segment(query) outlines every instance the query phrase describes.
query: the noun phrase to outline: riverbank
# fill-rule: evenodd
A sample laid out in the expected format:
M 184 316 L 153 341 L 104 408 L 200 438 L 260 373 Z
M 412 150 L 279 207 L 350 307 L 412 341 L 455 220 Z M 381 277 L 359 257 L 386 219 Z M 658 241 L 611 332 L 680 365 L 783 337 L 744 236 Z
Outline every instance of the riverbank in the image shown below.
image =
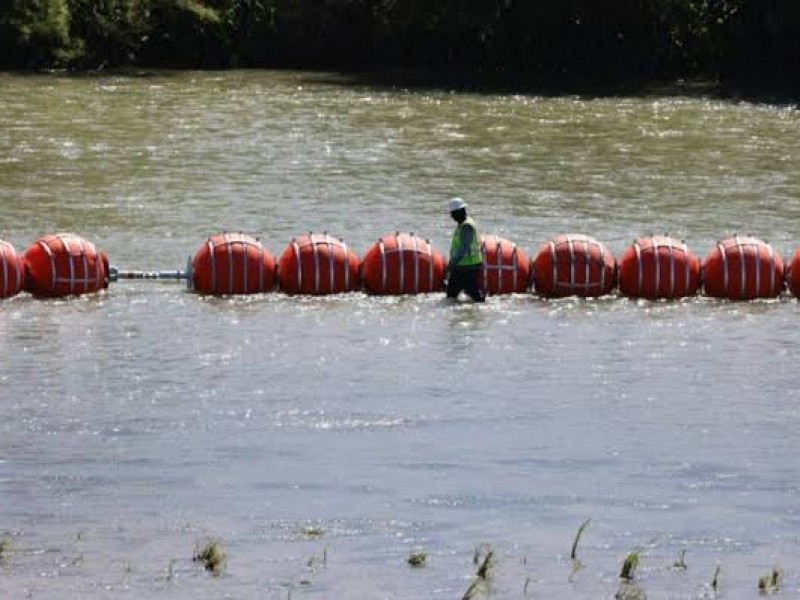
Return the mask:
M 773 2 L 668 0 L 646 3 L 625 0 L 611 5 L 600 0 L 566 3 L 556 0 L 537 2 L 476 3 L 466 6 L 448 2 L 412 3 L 297 2 L 232 0 L 224 3 L 195 0 L 172 2 L 110 0 L 99 5 L 85 0 L 45 0 L 31 5 L 9 2 L 0 9 L 0 68 L 101 70 L 115 67 L 199 69 L 242 68 L 329 70 L 353 73 L 374 71 L 387 73 L 408 69 L 424 72 L 439 86 L 457 79 L 471 87 L 533 87 L 565 90 L 586 85 L 641 87 L 641 82 L 701 79 L 723 82 L 725 87 L 748 95 L 777 94 L 797 96 L 800 67 L 795 59 L 800 51 L 800 9 L 795 2 L 779 0 Z

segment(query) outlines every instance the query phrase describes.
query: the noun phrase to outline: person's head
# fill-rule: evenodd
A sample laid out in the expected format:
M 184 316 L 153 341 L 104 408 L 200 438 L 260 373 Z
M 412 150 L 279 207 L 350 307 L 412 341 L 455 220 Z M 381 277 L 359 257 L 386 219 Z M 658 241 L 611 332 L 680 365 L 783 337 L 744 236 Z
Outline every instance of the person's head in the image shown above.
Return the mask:
M 467 204 L 460 198 L 452 198 L 448 203 L 448 209 L 452 218 L 458 223 L 462 223 L 467 217 Z

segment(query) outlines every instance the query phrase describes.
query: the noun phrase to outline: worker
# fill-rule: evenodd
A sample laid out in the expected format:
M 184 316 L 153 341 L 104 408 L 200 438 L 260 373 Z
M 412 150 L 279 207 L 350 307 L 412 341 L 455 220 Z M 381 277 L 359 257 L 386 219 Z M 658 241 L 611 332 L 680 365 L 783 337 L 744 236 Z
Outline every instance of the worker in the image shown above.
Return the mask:
M 453 235 L 448 266 L 447 298 L 456 299 L 461 291 L 465 291 L 475 302 L 485 302 L 485 294 L 480 279 L 483 268 L 483 259 L 481 247 L 481 237 L 474 220 L 467 216 L 467 204 L 460 198 L 453 198 L 448 203 L 448 209 L 452 218 L 458 223 Z

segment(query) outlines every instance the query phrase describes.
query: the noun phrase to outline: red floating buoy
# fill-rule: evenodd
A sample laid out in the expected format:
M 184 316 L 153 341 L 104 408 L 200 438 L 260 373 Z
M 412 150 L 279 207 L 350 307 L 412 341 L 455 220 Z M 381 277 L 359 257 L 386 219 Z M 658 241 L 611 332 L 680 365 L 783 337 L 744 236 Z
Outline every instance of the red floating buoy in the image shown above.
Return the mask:
M 614 288 L 616 281 L 616 261 L 605 245 L 590 236 L 579 234 L 564 234 L 557 237 L 541 245 L 534 260 L 533 266 L 535 292 L 544 297 L 564 297 L 568 296 L 595 297 L 607 294 Z
M 618 262 L 618 279 L 620 293 L 628 297 L 655 299 L 659 298 L 674 299 L 696 294 L 699 283 L 701 267 L 699 258 L 689 250 L 684 242 L 675 240 L 667 236 L 659 235 L 638 239 L 624 251 Z
M 704 262 L 704 290 L 706 295 L 713 297 L 746 300 L 758 298 L 771 298 L 781 294 L 784 282 L 784 270 L 782 258 L 770 245 L 759 239 L 749 236 L 741 237 L 736 235 L 718 243 L 707 255 Z
M 278 279 L 280 290 L 290 294 L 301 294 L 322 295 L 349 292 L 360 288 L 359 263 L 358 256 L 341 240 L 325 234 L 308 234 L 292 240 L 288 245 L 279 260 L 278 271 Z
M 10 243 L 0 240 L 0 299 L 7 298 L 17 295 L 23 288 L 24 264 L 23 259 L 16 252 L 14 248 Z
M 24 253 L 25 270 L 24 289 L 35 296 L 46 297 L 59 297 L 96 292 L 107 287 L 108 283 L 107 278 L 109 272 L 107 256 L 97 251 L 92 243 L 74 234 L 65 233 L 44 236 L 29 246 Z
M 530 260 L 527 254 L 513 242 L 495 235 L 483 235 L 481 247 L 483 256 L 483 283 L 486 293 L 491 295 L 521 293 L 527 290 L 530 278 Z
M 797 249 L 794 254 L 791 261 L 786 268 L 785 275 L 786 282 L 790 291 L 796 297 L 800 298 L 800 249 Z
M 432 247 L 429 241 L 417 238 L 414 234 L 398 233 L 381 237 L 367 252 L 361 263 L 362 276 L 365 288 L 370 294 L 385 295 L 396 295 L 426 293 L 437 291 L 443 287 L 446 269 L 446 261 L 443 255 Z
M 224 233 L 210 237 L 195 254 L 192 263 L 191 288 L 200 293 L 213 295 L 238 294 L 250 294 L 268 292 L 274 288 L 276 276 L 276 261 L 257 238 L 241 233 Z

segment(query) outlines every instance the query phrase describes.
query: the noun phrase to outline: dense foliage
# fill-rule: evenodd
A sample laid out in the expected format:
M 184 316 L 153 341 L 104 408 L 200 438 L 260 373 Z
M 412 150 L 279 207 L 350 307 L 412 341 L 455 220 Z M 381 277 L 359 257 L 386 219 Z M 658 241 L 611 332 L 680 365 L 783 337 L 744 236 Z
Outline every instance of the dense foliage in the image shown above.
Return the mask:
M 319 67 L 355 69 L 405 67 L 476 74 L 520 74 L 553 81 L 583 79 L 607 81 L 697 76 L 793 82 L 800 80 L 800 0 L 5 0 L 0 6 L 0 66 L 8 68 L 92 68 L 129 65 L 179 67 Z

